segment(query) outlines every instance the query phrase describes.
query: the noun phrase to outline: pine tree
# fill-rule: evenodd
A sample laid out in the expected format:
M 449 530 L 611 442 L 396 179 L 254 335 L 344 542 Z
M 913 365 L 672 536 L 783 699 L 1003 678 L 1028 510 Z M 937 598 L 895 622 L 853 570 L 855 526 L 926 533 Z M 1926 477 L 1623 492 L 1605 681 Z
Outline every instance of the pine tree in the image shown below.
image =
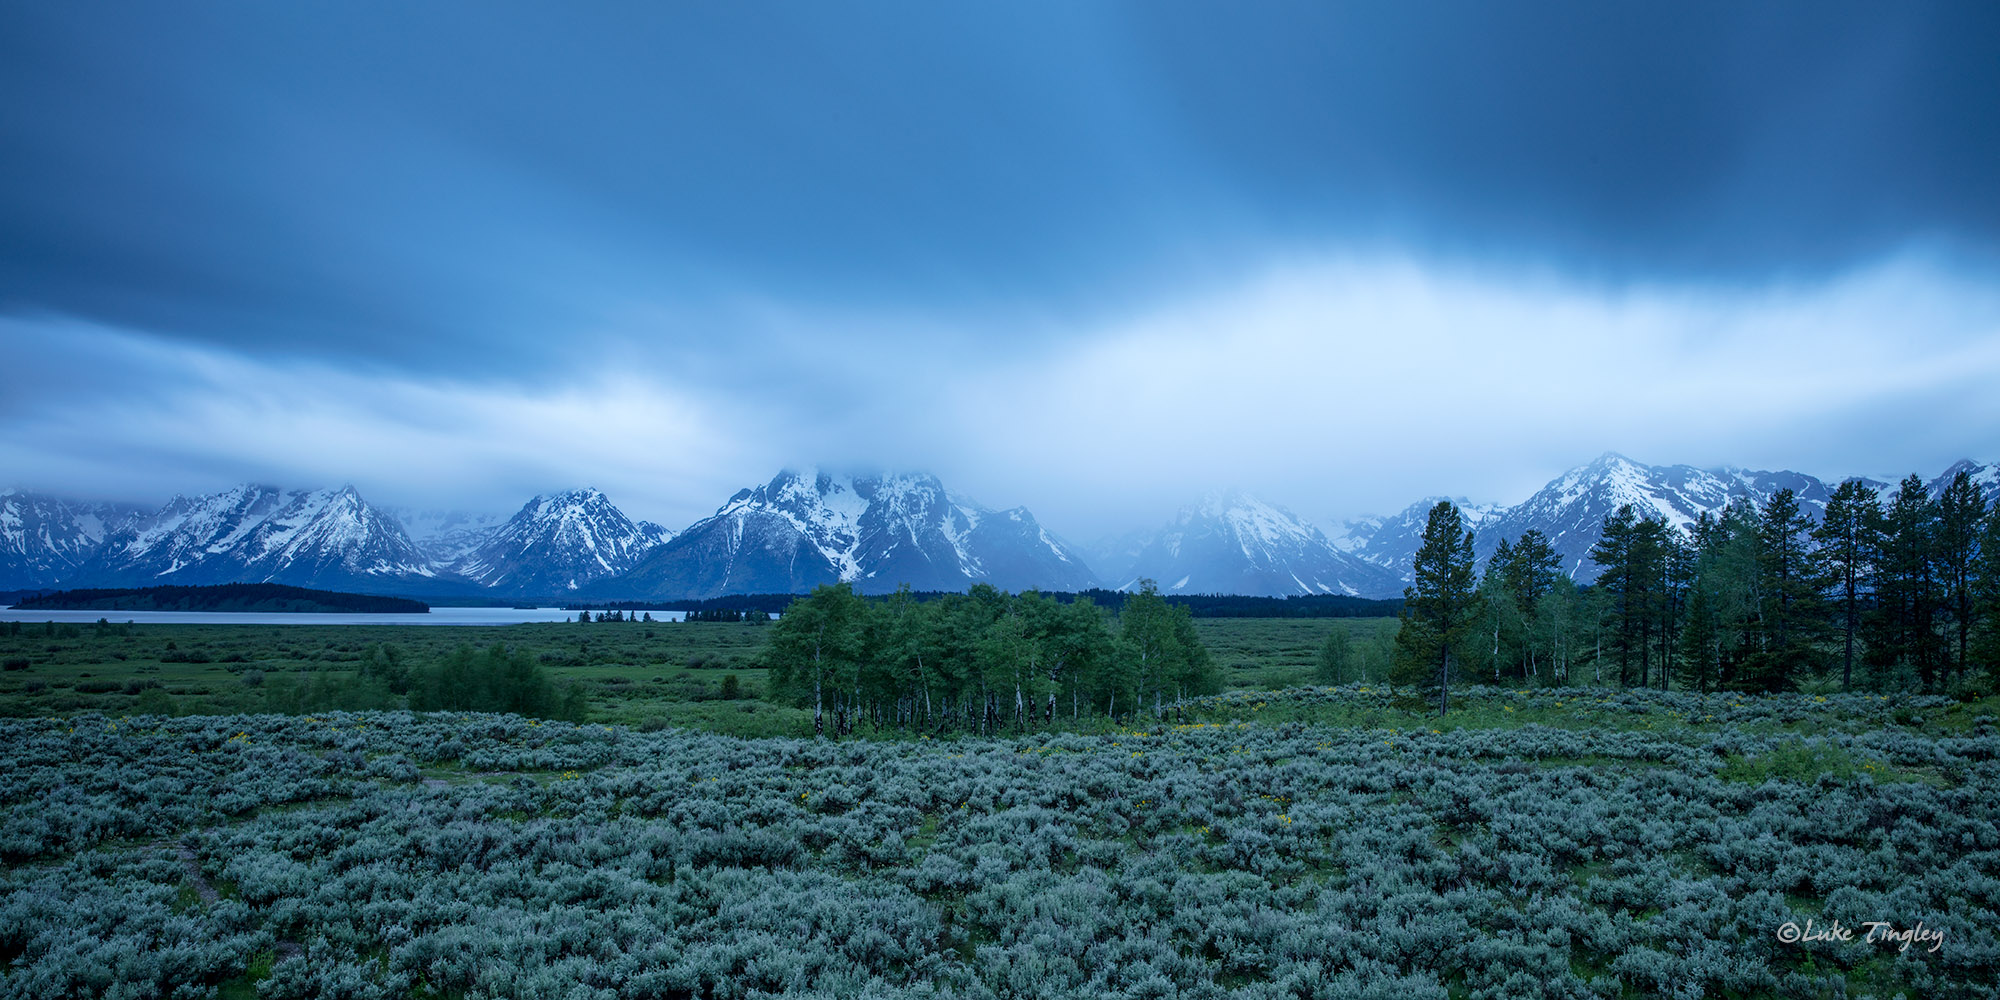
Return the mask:
M 1447 500 L 1432 507 L 1414 563 L 1414 584 L 1407 589 L 1397 639 L 1400 674 L 1438 692 L 1440 715 L 1448 713 L 1450 676 L 1453 659 L 1465 643 L 1482 610 L 1476 585 L 1473 533 L 1465 529 L 1459 510 Z
M 1781 489 L 1766 502 L 1759 535 L 1758 592 L 1761 599 L 1762 647 L 1750 664 L 1749 685 L 1767 691 L 1789 690 L 1800 677 L 1816 668 L 1817 658 L 1815 641 L 1818 625 L 1825 620 L 1821 596 L 1820 577 L 1809 543 L 1813 525 L 1790 489 Z
M 1873 585 L 1873 576 L 1881 548 L 1880 527 L 1882 508 L 1878 495 L 1860 480 L 1846 480 L 1833 493 L 1813 537 L 1818 543 L 1825 583 L 1832 592 L 1838 627 L 1843 639 L 1842 689 L 1851 688 L 1856 639 L 1860 623 L 1864 596 Z
M 1676 659 L 1681 652 L 1680 632 L 1686 617 L 1688 600 L 1696 571 L 1698 555 L 1684 533 L 1661 522 L 1662 532 L 1658 605 L 1660 617 L 1660 665 L 1658 673 L 1660 691 L 1669 690 L 1670 679 L 1678 669 Z
M 1606 518 L 1600 541 L 1592 549 L 1591 558 L 1603 567 L 1596 585 L 1611 597 L 1607 610 L 1612 640 L 1619 657 L 1619 684 L 1650 686 L 1656 643 L 1661 651 L 1661 670 L 1666 670 L 1665 645 L 1671 635 L 1670 618 L 1674 610 L 1675 531 L 1662 517 L 1639 518 L 1629 503 Z M 1636 679 L 1632 669 L 1634 652 L 1639 657 Z
M 1684 621 L 1679 640 L 1680 663 L 1678 673 L 1684 686 L 1705 692 L 1733 685 L 1754 590 L 1755 543 L 1758 518 L 1748 503 L 1736 503 L 1719 519 L 1705 512 L 1694 522 Z
M 1627 503 L 1605 518 L 1599 540 L 1590 551 L 1591 560 L 1603 568 L 1596 582 L 1597 589 L 1609 598 L 1605 616 L 1610 638 L 1618 657 L 1620 684 L 1629 684 L 1633 638 L 1640 613 L 1635 605 L 1642 588 L 1636 577 L 1632 556 L 1633 536 L 1638 520 L 1635 510 Z
M 1691 687 L 1704 696 L 1718 683 L 1722 632 L 1709 586 L 1698 580 L 1691 589 L 1685 622 L 1680 634 L 1681 658 L 1678 674 L 1684 687 Z
M 1945 654 L 1935 628 L 1938 595 L 1935 554 L 1937 508 L 1920 477 L 1913 474 L 1903 481 L 1885 509 L 1879 529 L 1883 539 L 1877 584 L 1875 612 L 1867 621 L 1869 636 L 1868 659 L 1876 666 L 1897 673 L 1912 673 L 1924 692 L 1937 690 L 1940 658 Z
M 1549 593 L 1560 574 L 1561 558 L 1553 549 L 1545 535 L 1537 529 L 1530 529 L 1524 532 L 1514 547 L 1504 575 L 1505 582 L 1524 612 L 1533 616 L 1542 597 Z
M 1979 624 L 1974 634 L 1977 640 L 1975 658 L 1984 663 L 1989 673 L 1989 680 L 2000 679 L 2000 503 L 1994 503 L 1983 528 L 1980 549 L 1979 571 L 1975 578 L 1976 617 Z
M 1975 622 L 1974 579 L 1977 570 L 1980 536 L 1986 512 L 1986 504 L 1979 490 L 1965 471 L 1959 471 L 1938 497 L 1935 552 L 1944 607 L 1955 633 L 1956 643 L 1953 670 L 1960 678 L 1966 674 L 1970 637 Z

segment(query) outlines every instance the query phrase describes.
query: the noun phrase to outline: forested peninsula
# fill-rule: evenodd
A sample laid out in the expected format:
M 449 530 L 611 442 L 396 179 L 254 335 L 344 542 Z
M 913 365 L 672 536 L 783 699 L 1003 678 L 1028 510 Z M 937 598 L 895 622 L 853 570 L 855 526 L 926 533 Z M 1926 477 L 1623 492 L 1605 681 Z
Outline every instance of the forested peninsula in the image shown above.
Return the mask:
M 429 613 L 429 604 L 403 598 L 315 590 L 270 583 L 208 585 L 204 586 L 164 586 L 147 588 L 66 590 L 27 599 L 14 606 L 17 610 L 103 610 L 284 613 Z

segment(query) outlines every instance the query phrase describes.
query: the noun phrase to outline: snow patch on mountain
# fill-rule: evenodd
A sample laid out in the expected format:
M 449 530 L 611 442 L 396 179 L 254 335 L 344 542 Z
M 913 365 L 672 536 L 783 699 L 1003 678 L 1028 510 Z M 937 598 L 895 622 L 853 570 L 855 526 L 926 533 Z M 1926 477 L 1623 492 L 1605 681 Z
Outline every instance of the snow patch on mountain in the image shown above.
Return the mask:
M 205 497 L 176 497 L 150 516 L 135 517 L 109 536 L 71 581 L 78 585 L 197 585 L 228 582 L 272 582 L 337 589 L 408 583 L 433 578 L 436 570 L 395 519 L 367 504 L 354 488 L 282 491 L 272 486 L 244 484 Z
M 142 508 L 128 504 L 71 500 L 9 488 L 0 492 L 0 589 L 34 589 L 54 586 L 65 580 L 94 555 L 107 536 L 142 513 Z
M 1386 572 L 1340 550 L 1325 533 L 1283 508 L 1239 491 L 1214 491 L 1188 506 L 1140 548 L 1125 571 L 1112 581 L 1121 589 L 1132 589 L 1143 579 L 1172 582 L 1166 589 L 1177 592 L 1269 595 L 1338 594 L 1375 597 L 1399 595 L 1402 585 Z
M 673 534 L 657 525 L 632 521 L 599 490 L 587 488 L 534 497 L 508 520 L 485 533 L 477 545 L 447 565 L 447 571 L 486 587 L 524 596 L 550 596 L 574 590 L 590 582 L 629 571 L 647 552 L 670 539 Z
M 1928 484 L 1929 493 L 1934 497 L 1939 496 L 1960 472 L 1966 473 L 1989 506 L 2000 502 L 2000 462 L 1984 463 L 1967 459 L 1956 462 Z M 1894 486 L 1890 484 L 1888 491 L 1893 492 Z
M 1094 576 L 1069 546 L 1040 526 L 1026 509 L 994 510 L 950 491 L 934 476 L 920 474 L 846 475 L 810 468 L 784 471 L 767 484 L 738 492 L 711 517 L 696 523 L 647 558 L 629 577 L 602 585 L 601 590 L 680 598 L 756 592 L 802 592 L 820 583 L 846 581 L 869 593 L 887 592 L 906 582 L 917 590 L 959 590 L 981 581 L 1009 590 L 1032 588 L 1075 590 L 1093 585 Z

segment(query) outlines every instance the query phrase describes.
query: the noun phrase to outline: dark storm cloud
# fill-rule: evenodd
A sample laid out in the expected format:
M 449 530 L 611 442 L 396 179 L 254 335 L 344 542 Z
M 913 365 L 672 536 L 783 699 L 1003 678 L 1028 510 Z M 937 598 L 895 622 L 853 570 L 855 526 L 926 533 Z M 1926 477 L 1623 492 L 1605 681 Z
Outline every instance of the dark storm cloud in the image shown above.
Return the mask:
M 1127 526 L 1208 486 L 1245 486 L 1313 515 L 1388 509 L 1433 492 L 1505 501 L 1608 448 L 1657 462 L 1758 463 L 1834 475 L 1992 457 L 2000 415 L 1974 388 L 2000 376 L 2000 188 L 1988 176 L 2000 153 L 2000 6 L 1989 4 L 815 4 L 218 3 L 0 6 L 0 350 L 0 484 L 143 499 L 250 477 L 304 486 L 357 482 L 387 499 L 508 510 L 531 491 L 595 483 L 660 521 L 682 524 L 784 463 L 929 468 L 995 504 L 1028 503 L 1057 525 Z
M 1276 218 L 1301 219 L 1303 229 L 1349 226 L 1486 254 L 1547 255 L 1572 268 L 1622 274 L 1750 278 L 1850 264 L 1916 238 L 1944 238 L 1991 252 L 2000 233 L 2000 193 L 1986 167 L 2000 157 L 2000 8 L 1990 4 L 1585 3 L 1296 4 L 1211 19 L 1192 6 L 1143 25 L 1160 84 L 1173 90 L 1198 145 Z
M 2000 133 L 2000 9 L 1990 5 L 1315 4 L 941 5 L 738 5 L 596 8 L 446 3 L 404 7 L 349 4 L 11 5 L 0 38 L 7 157 L 0 161 L 0 309 L 41 310 L 265 349 L 503 367 L 555 338 L 692 345 L 730 330 L 737 296 L 951 308 L 1086 310 L 1252 264 L 1274 242 L 1366 241 L 1483 257 L 1536 258 L 1594 275 L 1733 279 L 1849 265 L 1924 239 L 1990 252 L 2000 243 L 2000 192 L 1987 175 Z M 676 323 L 630 329 L 628 306 L 685 309 Z

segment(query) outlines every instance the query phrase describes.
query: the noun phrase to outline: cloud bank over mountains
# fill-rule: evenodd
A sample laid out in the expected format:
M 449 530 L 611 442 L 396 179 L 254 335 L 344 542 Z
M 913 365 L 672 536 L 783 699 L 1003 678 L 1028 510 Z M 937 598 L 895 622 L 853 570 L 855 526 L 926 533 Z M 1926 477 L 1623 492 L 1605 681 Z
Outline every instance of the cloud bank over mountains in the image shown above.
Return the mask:
M 1410 497 L 1445 492 L 1505 503 L 1603 450 L 1815 471 L 1934 469 L 2000 439 L 2000 238 L 1997 9 L 1975 4 L 1609 7 L 1581 2 L 1506 10 L 1137 3 L 791 8 L 776 22 L 750 9 L 484 7 L 476 26 L 455 8 L 133 4 L 112 15 L 58 4 L 0 10 L 0 139 L 0 464 L 18 486 L 146 504 L 243 480 L 356 485 L 388 504 L 508 509 L 522 496 L 596 482 L 643 519 L 686 525 L 739 485 L 805 463 L 932 471 L 973 494 L 1091 532 L 1142 508 L 1164 522 L 1192 495 L 1232 487 L 1285 498 L 1317 517 L 1391 511 Z

